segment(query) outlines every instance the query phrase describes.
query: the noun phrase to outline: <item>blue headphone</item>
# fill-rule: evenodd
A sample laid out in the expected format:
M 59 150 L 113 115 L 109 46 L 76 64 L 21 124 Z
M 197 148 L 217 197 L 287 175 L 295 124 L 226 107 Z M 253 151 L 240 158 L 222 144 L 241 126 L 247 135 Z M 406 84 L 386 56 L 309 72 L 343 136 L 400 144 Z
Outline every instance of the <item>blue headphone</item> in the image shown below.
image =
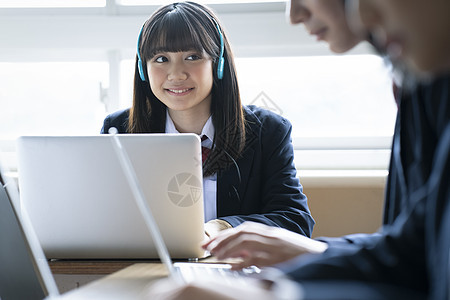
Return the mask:
M 219 26 L 215 20 L 213 19 L 215 23 L 219 34 L 220 42 L 220 47 L 221 47 L 217 69 L 217 75 L 219 80 L 223 78 L 224 62 L 224 56 L 223 58 L 224 52 L 224 45 L 223 36 Z
M 137 49 L 138 65 L 138 69 L 141 80 L 145 82 L 146 81 L 145 77 L 145 73 L 144 73 L 142 61 L 140 53 L 140 51 L 139 47 L 142 34 L 144 26 L 142 26 L 140 31 L 139 34 L 137 44 Z
M 221 46 L 217 70 L 217 76 L 220 81 L 223 77 L 224 63 L 224 46 L 223 35 L 217 22 L 213 19 L 213 20 L 216 25 L 219 34 L 220 42 L 220 48 Z M 143 65 L 140 53 L 140 49 L 139 47 L 143 30 L 144 26 L 142 26 L 138 36 L 137 47 L 138 69 L 141 80 L 145 82 L 146 81 L 145 76 Z

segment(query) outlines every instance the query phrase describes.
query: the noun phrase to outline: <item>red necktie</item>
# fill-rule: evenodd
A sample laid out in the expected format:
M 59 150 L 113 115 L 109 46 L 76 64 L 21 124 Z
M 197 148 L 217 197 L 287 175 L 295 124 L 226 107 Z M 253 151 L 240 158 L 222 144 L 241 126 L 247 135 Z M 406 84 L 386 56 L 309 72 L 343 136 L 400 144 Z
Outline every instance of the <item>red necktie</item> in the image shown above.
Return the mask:
M 202 146 L 202 162 L 203 164 L 206 160 L 211 150 L 212 149 L 210 149 L 206 147 Z M 207 139 L 207 137 L 208 136 L 204 135 L 201 137 L 201 141 L 203 141 Z

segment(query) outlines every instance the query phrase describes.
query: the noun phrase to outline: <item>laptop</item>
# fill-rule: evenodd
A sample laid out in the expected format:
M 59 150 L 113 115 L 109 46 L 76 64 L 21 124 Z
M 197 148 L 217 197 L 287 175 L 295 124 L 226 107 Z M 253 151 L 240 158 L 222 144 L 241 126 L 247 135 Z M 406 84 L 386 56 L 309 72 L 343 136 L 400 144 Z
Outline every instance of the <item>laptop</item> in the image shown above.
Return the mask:
M 48 259 L 134 259 L 159 258 L 157 249 L 134 198 L 133 193 L 114 150 L 111 137 L 107 135 L 96 136 L 30 136 L 20 137 L 17 142 L 19 179 L 21 206 L 26 209 L 45 254 Z M 199 136 L 193 134 L 126 134 L 117 136 L 128 154 L 149 206 L 154 213 L 154 217 L 171 257 L 181 259 L 202 257 L 206 253 L 199 247 L 204 237 L 201 149 Z
M 162 234 L 160 228 L 155 220 L 154 213 L 146 198 L 142 184 L 138 177 L 135 169 L 126 148 L 118 137 L 115 128 L 110 133 L 111 138 L 116 155 L 128 183 L 131 189 L 136 203 L 155 244 L 160 259 L 167 269 L 170 277 L 179 284 L 197 281 L 201 280 L 212 283 L 216 282 L 225 283 L 231 286 L 241 285 L 247 288 L 252 284 L 259 284 L 257 280 L 260 276 L 261 270 L 254 266 L 246 268 L 241 271 L 233 271 L 230 264 L 214 263 L 199 263 L 181 262 L 173 263 Z
M 0 185 L 0 264 L 1 268 L 0 275 L 0 299 L 4 300 L 19 299 L 24 299 L 31 300 L 57 297 L 59 292 L 41 247 L 25 211 L 21 212 L 17 206 L 18 200 L 18 193 L 17 188 L 13 179 L 2 178 L 7 182 Z

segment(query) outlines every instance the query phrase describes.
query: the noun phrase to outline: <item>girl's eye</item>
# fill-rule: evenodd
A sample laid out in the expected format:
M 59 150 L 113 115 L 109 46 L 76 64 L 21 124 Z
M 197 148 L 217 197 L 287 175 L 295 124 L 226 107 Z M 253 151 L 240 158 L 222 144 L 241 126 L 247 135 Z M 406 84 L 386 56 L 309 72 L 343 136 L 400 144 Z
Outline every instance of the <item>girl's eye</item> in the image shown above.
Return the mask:
M 154 61 L 160 63 L 166 62 L 169 60 L 165 57 L 163 56 L 159 56 L 155 58 Z
M 198 60 L 202 58 L 200 56 L 196 54 L 191 54 L 193 55 L 190 55 L 185 59 L 190 60 Z

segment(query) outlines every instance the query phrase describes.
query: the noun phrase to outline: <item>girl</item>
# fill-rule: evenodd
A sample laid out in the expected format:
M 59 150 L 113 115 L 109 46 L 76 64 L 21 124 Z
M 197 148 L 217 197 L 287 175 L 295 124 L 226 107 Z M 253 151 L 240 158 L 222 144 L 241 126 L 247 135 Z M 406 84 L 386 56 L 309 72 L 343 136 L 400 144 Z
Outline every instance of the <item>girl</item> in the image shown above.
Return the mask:
M 273 113 L 253 106 L 243 107 L 241 103 L 234 62 L 229 42 L 216 16 L 207 7 L 191 2 L 180 2 L 161 7 L 144 24 L 139 35 L 135 71 L 133 104 L 131 108 L 113 113 L 105 119 L 101 133 L 107 133 L 110 127 L 116 127 L 120 133 L 195 133 L 200 135 L 203 146 L 210 149 L 203 164 L 205 213 L 205 229 L 208 236 L 215 236 L 218 231 L 235 226 L 250 220 L 273 226 L 285 228 L 309 237 L 314 224 L 293 163 L 293 149 L 290 136 L 291 126 L 287 120 Z

